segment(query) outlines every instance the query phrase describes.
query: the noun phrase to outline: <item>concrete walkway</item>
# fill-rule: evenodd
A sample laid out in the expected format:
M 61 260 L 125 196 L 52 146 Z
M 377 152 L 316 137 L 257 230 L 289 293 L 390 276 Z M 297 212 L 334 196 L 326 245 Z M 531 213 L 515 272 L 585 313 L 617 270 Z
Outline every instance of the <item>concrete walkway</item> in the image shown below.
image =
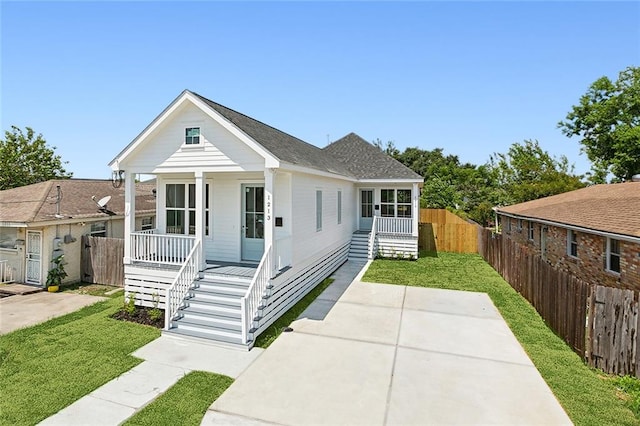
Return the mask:
M 105 299 L 102 297 L 69 293 L 58 293 L 39 292 L 31 294 L 16 295 L 0 299 L 0 335 L 8 333 L 17 329 L 35 325 L 46 321 L 50 319 L 70 313 Z
M 237 378 L 264 350 L 258 348 L 248 351 L 234 349 L 167 336 L 162 336 L 132 354 L 146 360 L 119 377 L 109 382 L 52 416 L 44 420 L 40 425 L 91 425 L 95 426 L 104 425 L 113 426 L 122 423 L 139 410 L 151 402 L 175 384 L 178 380 L 191 371 L 196 370 L 213 372 Z
M 486 294 L 356 282 L 349 285 L 338 280 L 320 296 L 292 326 L 293 332 L 283 334 L 252 364 L 210 408 L 203 420 L 202 425 L 275 423 L 285 425 L 351 424 L 377 425 L 474 424 L 513 424 L 548 425 L 571 424 L 570 420 Z

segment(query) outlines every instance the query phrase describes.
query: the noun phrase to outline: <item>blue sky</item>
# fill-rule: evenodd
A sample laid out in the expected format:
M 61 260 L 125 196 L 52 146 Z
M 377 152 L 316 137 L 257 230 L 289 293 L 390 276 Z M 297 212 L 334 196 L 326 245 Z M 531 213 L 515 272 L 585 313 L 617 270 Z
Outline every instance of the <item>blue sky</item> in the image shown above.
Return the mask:
M 462 161 L 483 165 L 493 152 L 506 152 L 512 143 L 534 138 L 553 155 L 566 155 L 580 174 L 589 170 L 589 161 L 580 152 L 578 140 L 565 138 L 556 126 L 593 81 L 604 75 L 614 79 L 626 66 L 640 66 L 640 2 L 157 2 L 1 2 L 1 130 L 29 126 L 43 135 L 68 164 L 66 168 L 79 178 L 109 178 L 108 162 L 186 88 L 321 147 L 353 131 L 368 140 L 394 141 L 397 147 L 444 148 L 445 153 L 458 155 Z

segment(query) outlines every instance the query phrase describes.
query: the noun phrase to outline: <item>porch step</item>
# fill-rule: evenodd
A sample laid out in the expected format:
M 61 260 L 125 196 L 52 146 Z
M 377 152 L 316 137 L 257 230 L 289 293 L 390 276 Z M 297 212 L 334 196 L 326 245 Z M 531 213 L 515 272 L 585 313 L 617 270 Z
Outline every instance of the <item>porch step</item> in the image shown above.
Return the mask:
M 241 299 L 245 294 L 251 282 L 250 278 L 238 276 L 218 275 L 211 273 L 204 273 L 194 283 L 194 287 L 190 289 L 182 307 L 178 310 L 176 318 L 171 321 L 171 327 L 167 332 L 171 334 L 176 334 L 245 347 L 242 343 L 242 324 Z
M 349 252 L 349 258 L 352 259 L 363 260 L 367 260 L 368 258 L 369 233 L 359 232 L 355 232 L 352 236 Z

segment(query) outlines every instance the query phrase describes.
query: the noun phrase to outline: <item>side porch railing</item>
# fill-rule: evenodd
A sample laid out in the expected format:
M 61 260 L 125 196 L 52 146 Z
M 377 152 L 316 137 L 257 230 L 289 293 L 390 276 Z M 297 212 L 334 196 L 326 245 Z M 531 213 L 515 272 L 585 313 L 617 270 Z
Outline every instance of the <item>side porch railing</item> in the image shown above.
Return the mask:
M 159 234 L 157 228 L 152 230 L 140 231 L 131 233 L 131 258 L 133 262 L 147 262 L 156 264 L 181 265 L 185 262 L 189 254 L 192 250 L 196 241 L 195 237 L 175 234 Z
M 199 275 L 202 255 L 201 242 L 197 240 L 188 254 L 184 263 L 180 269 L 176 277 L 170 287 L 166 289 L 165 298 L 165 330 L 169 329 L 173 318 L 179 309 L 193 282 Z
M 413 219 L 411 218 L 380 217 L 374 217 L 374 222 L 377 222 L 377 227 L 376 229 L 377 233 L 385 234 L 404 235 L 412 235 L 413 229 Z
M 244 344 L 248 344 L 248 335 L 256 313 L 262 301 L 263 295 L 270 281 L 272 270 L 271 257 L 272 248 L 270 245 L 265 251 L 249 287 L 241 300 L 242 324 L 242 340 Z
M 8 260 L 1 260 L 0 263 L 0 284 L 6 284 L 10 283 L 14 281 L 13 274 L 13 270 L 8 263 Z

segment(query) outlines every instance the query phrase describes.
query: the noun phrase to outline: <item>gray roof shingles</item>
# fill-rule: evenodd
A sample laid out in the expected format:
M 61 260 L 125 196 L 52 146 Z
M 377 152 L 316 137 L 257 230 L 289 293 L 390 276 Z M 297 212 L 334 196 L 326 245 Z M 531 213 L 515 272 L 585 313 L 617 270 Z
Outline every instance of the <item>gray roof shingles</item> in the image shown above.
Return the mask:
M 422 180 L 421 176 L 366 141 L 354 133 L 348 135 L 322 149 L 301 140 L 252 118 L 210 100 L 193 92 L 190 92 L 258 143 L 278 159 L 291 164 L 309 167 L 314 169 L 358 179 L 403 179 Z

